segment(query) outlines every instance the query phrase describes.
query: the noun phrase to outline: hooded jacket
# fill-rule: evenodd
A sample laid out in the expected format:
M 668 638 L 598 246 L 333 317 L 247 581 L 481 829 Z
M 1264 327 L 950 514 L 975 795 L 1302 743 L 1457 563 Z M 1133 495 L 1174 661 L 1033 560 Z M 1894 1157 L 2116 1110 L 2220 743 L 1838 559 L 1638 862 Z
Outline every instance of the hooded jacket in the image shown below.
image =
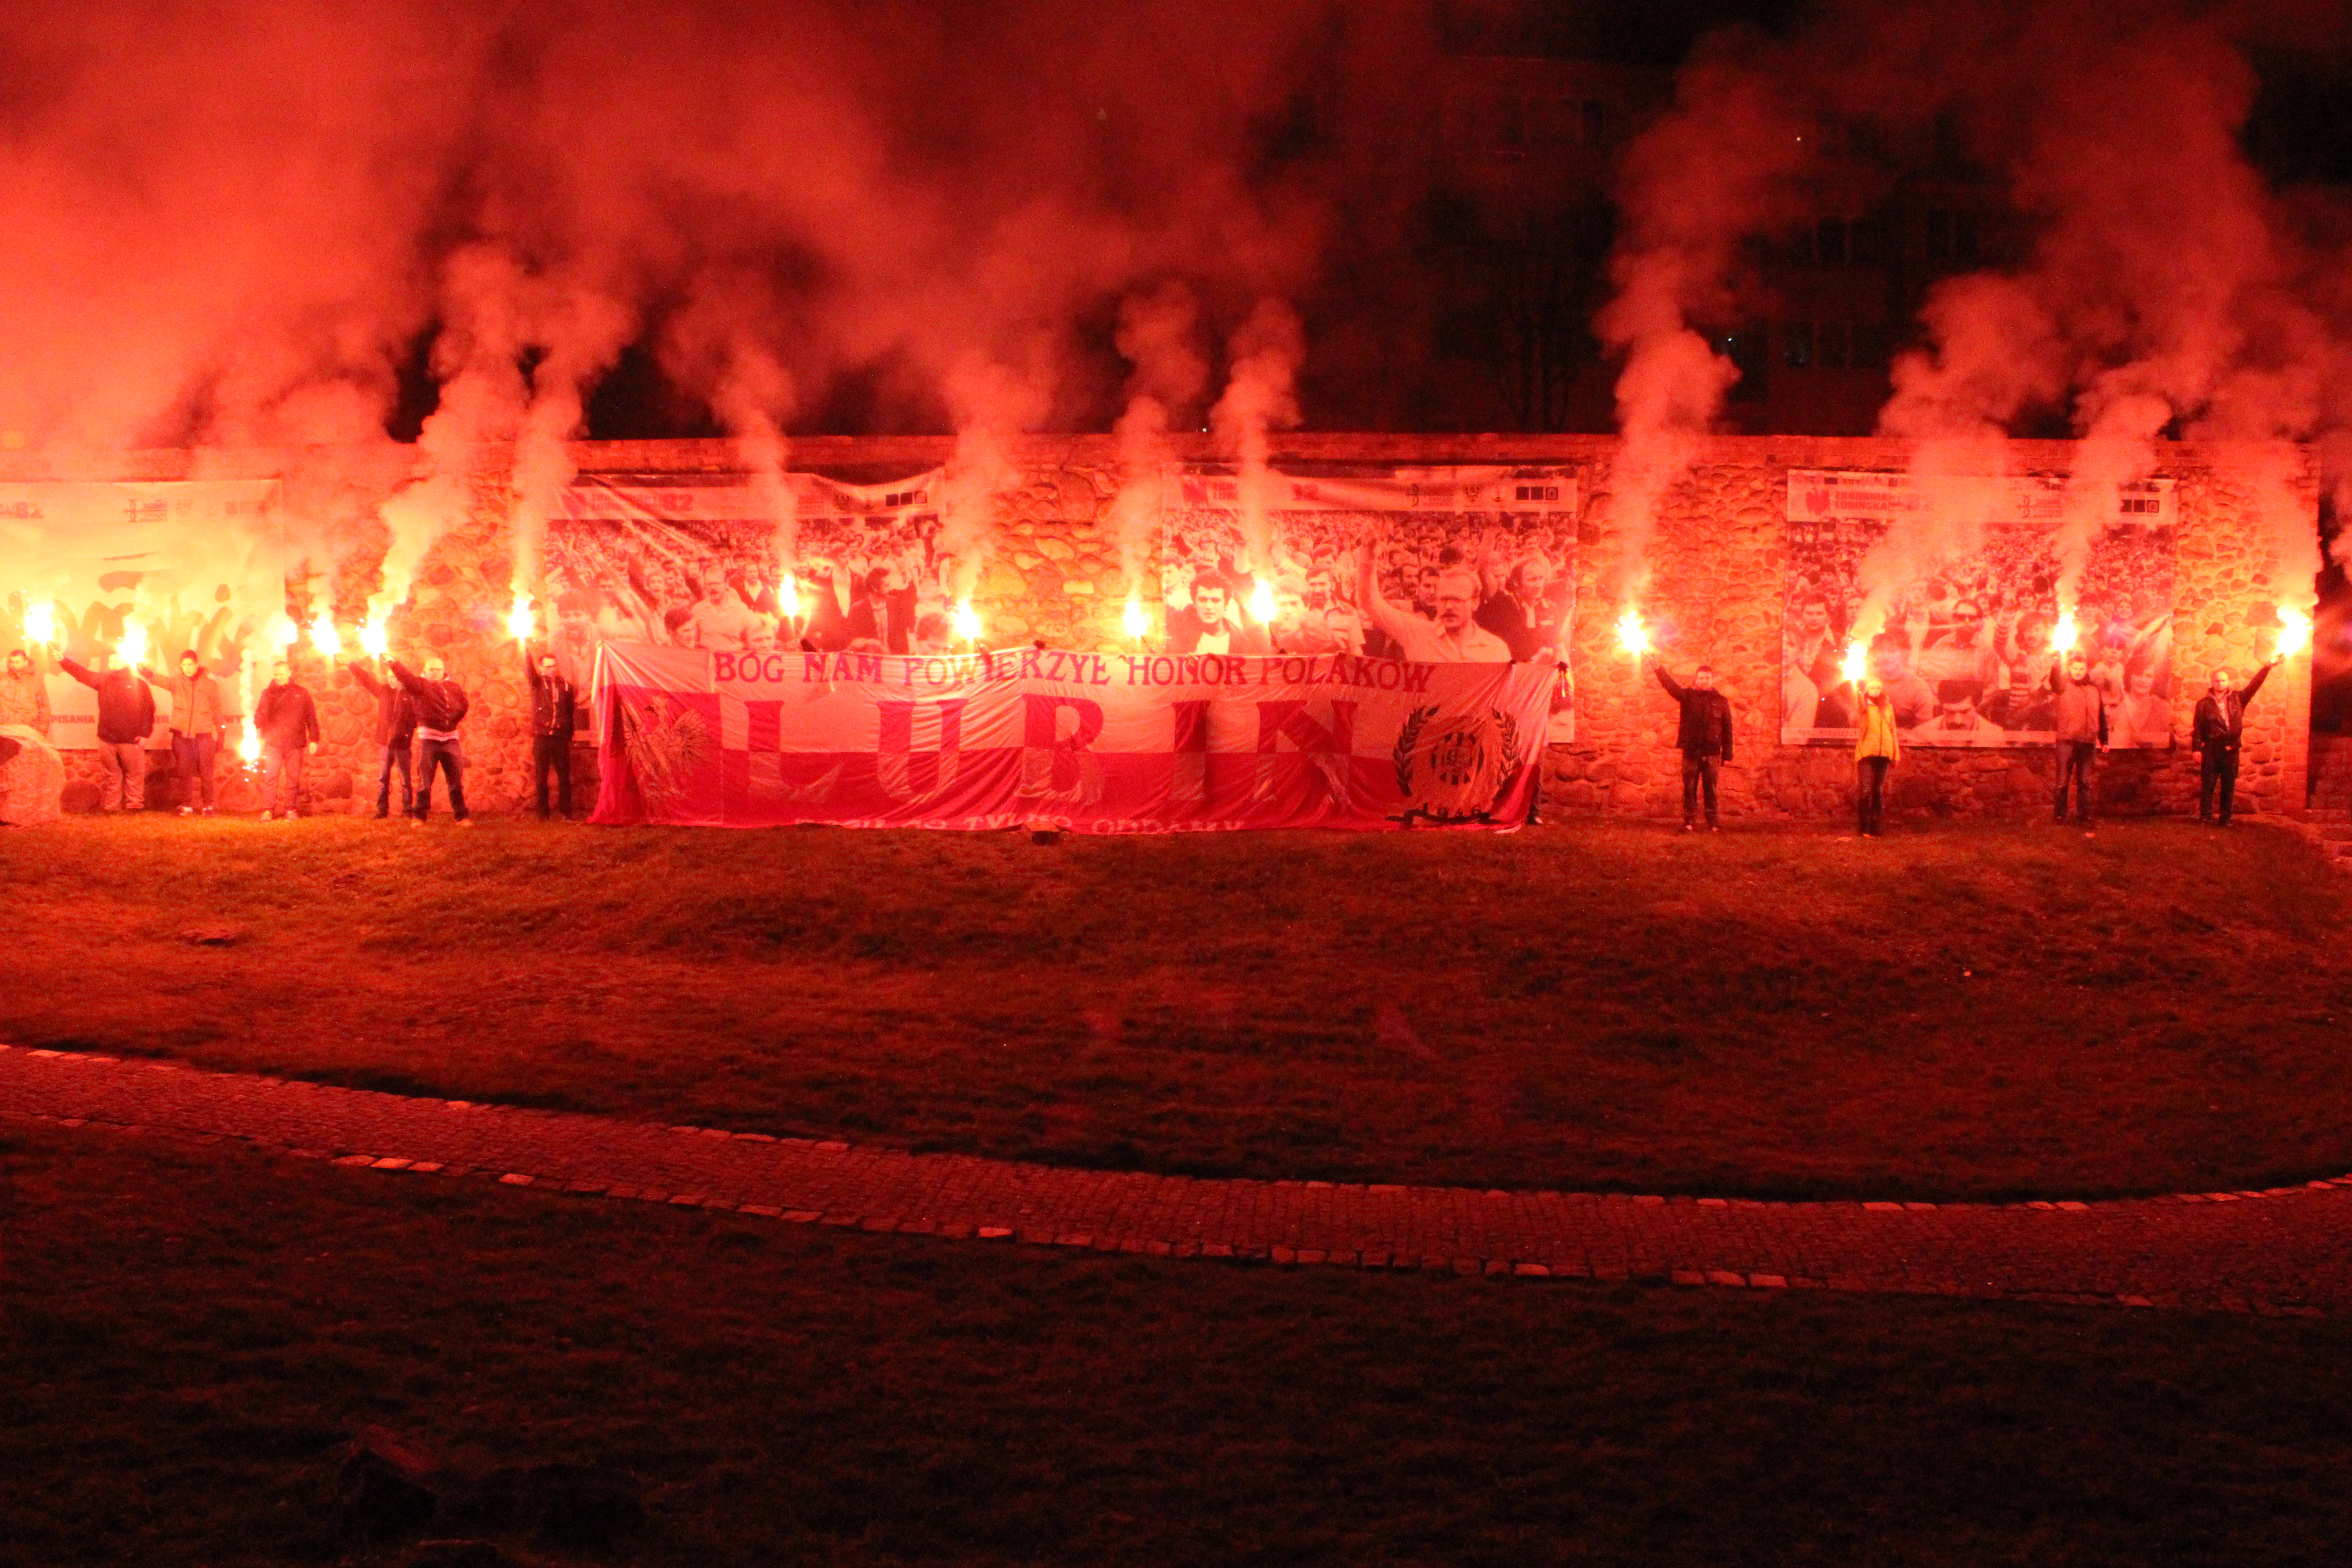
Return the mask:
M 142 666 L 138 673 L 143 680 L 168 692 L 173 701 L 173 733 L 190 739 L 209 735 L 218 737 L 223 721 L 223 706 L 218 680 L 200 665 L 194 677 L 177 673 L 159 674 Z
M 1853 698 L 1856 718 L 1856 741 L 1854 755 L 1857 760 L 1883 756 L 1892 764 L 1901 758 L 1901 737 L 1892 700 L 1883 692 L 1876 700 L 1870 699 L 1857 685 Z
M 60 666 L 76 679 L 97 691 L 99 703 L 98 735 L 103 744 L 126 744 L 144 742 L 154 730 L 155 704 L 148 686 L 132 670 L 118 668 L 98 673 L 68 658 L 59 658 Z
M 2053 718 L 2054 739 L 2061 743 L 2105 743 L 2108 738 L 2106 715 L 2099 686 L 2095 681 L 2072 679 L 2061 664 L 2053 667 L 2050 679 L 2051 689 L 2057 695 Z
M 262 742 L 281 751 L 298 749 L 320 739 L 313 699 L 307 689 L 291 681 L 281 683 L 274 682 L 263 689 L 255 705 L 254 724 Z

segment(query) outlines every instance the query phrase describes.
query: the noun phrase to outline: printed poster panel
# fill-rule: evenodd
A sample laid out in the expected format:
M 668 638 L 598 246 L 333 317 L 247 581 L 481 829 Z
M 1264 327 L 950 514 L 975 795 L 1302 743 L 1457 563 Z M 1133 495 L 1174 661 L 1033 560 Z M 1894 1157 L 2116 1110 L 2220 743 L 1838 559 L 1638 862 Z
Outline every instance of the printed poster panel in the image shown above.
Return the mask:
M 33 481 L 0 483 L 0 646 L 32 648 L 38 641 L 26 626 L 38 605 L 50 616 L 59 651 L 91 669 L 110 663 L 118 643 L 134 625 L 146 635 L 148 667 L 163 673 L 183 649 L 192 649 L 221 680 L 227 702 L 240 701 L 245 652 L 285 610 L 289 554 L 270 515 L 280 492 L 277 479 L 134 482 Z M 50 741 L 62 750 L 96 748 L 95 692 L 46 659 L 43 664 L 53 718 Z M 157 734 L 167 734 L 171 705 L 166 691 L 157 687 Z
M 1167 651 L 1361 656 L 1413 659 L 1525 661 L 1550 669 L 1566 661 L 1572 623 L 1578 482 L 1572 467 L 1408 467 L 1319 464 L 1284 466 L 1260 479 L 1270 562 L 1253 560 L 1240 475 L 1229 466 L 1191 465 L 1172 469 L 1164 480 L 1162 594 Z M 1547 733 L 1553 742 L 1573 739 L 1573 684 L 1560 676 Z M 1270 615 L 1262 619 L 1250 609 L 1259 579 L 1267 581 Z M 1360 579 L 1367 549 L 1376 567 L 1369 594 Z
M 847 484 L 808 474 L 789 474 L 781 493 L 745 474 L 583 474 L 564 489 L 550 517 L 544 563 L 556 618 L 552 647 L 567 673 L 584 682 L 593 669 L 595 647 L 607 640 L 750 654 L 798 648 L 804 638 L 825 651 L 945 652 L 950 640 L 951 559 L 940 549 L 940 476 L 934 471 L 875 485 Z
M 2057 622 L 2058 531 L 2063 505 L 2063 479 L 2029 477 L 1948 480 L 1931 494 L 1906 474 L 1795 470 L 1789 475 L 1780 740 L 1787 744 L 1853 742 L 1853 695 L 1843 676 L 1843 655 L 1864 607 L 1864 562 L 1900 521 L 1933 512 L 1968 546 L 1921 568 L 1894 598 L 1868 654 L 1869 669 L 1885 684 L 1907 743 L 1940 746 L 2019 746 L 2053 741 L 2052 635 Z M 2078 642 L 2105 707 L 2112 744 L 2160 748 L 2172 743 L 2173 606 L 2177 501 L 2171 479 L 2125 487 L 2089 552 L 2074 605 Z
M 983 829 L 1045 822 L 1077 831 L 1111 834 L 1269 827 L 1515 826 L 1528 816 L 1552 671 L 1536 663 L 1426 664 L 1335 654 L 1278 656 L 1082 653 L 1033 649 L 907 658 L 870 652 L 753 654 L 614 642 L 601 645 L 593 691 L 603 775 L 594 821 L 742 826 L 795 824 Z

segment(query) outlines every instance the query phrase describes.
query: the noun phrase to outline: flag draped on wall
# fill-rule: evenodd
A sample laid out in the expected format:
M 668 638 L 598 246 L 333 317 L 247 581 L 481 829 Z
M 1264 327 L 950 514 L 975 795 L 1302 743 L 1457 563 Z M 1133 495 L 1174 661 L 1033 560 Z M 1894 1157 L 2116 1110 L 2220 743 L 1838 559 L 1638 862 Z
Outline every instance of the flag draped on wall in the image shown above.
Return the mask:
M 1553 683 L 1548 666 L 1420 664 L 1349 655 L 1270 656 L 1083 653 L 1035 648 L 932 658 L 854 652 L 744 654 L 606 641 L 598 653 L 594 701 L 603 772 L 595 822 L 753 826 L 805 823 L 981 829 L 1045 822 L 1079 831 L 1110 833 L 1267 827 L 1514 826 L 1527 816 Z

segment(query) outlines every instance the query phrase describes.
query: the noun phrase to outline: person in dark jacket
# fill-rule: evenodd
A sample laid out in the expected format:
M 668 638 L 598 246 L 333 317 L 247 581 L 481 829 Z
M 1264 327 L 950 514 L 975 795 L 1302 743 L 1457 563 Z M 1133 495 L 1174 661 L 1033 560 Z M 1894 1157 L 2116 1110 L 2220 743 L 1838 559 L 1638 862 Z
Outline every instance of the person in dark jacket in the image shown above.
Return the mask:
M 179 815 L 191 815 L 200 805 L 203 815 L 213 816 L 215 808 L 215 760 L 220 747 L 225 709 L 217 679 L 205 669 L 194 650 L 185 650 L 178 657 L 176 676 L 163 676 L 142 667 L 139 675 L 152 686 L 163 688 L 172 697 L 172 745 L 180 794 Z
M 436 766 L 446 774 L 453 815 L 460 826 L 471 826 L 463 793 L 463 758 L 458 730 L 469 709 L 467 695 L 456 682 L 446 679 L 444 661 L 436 657 L 426 659 L 421 676 L 394 659 L 388 668 L 415 704 L 418 773 L 412 825 L 422 827 L 429 816 L 434 777 Z
M 566 820 L 572 816 L 572 747 L 576 717 L 577 693 L 573 683 L 560 674 L 557 660 L 551 652 L 542 652 L 534 659 L 526 658 L 532 703 L 533 770 L 539 818 L 543 821 L 550 816 L 549 778 L 551 771 L 558 780 L 560 809 Z
M 411 752 L 417 721 L 415 701 L 398 681 L 371 673 L 364 663 L 355 662 L 349 667 L 353 679 L 376 701 L 375 743 L 379 750 L 379 790 L 374 816 L 380 821 L 388 817 L 390 783 L 395 767 L 400 776 L 402 817 L 413 816 L 414 791 Z
M 2070 781 L 2075 787 L 2078 819 L 2087 833 L 2095 831 L 2096 761 L 2098 752 L 2105 748 L 2110 738 L 2101 689 L 2088 679 L 2088 663 L 2081 653 L 2070 650 L 2063 661 L 2053 666 L 2049 684 L 2055 697 L 2053 722 L 2055 739 L 2056 780 L 2053 819 L 2062 825 L 2066 817 Z
M 2254 674 L 2242 691 L 2235 690 L 2228 668 L 2213 670 L 2209 693 L 2198 702 L 2193 715 L 2192 745 L 2200 756 L 2200 823 L 2212 821 L 2217 784 L 2219 792 L 2218 825 L 2226 827 L 2231 821 L 2245 710 L 2284 656 L 2274 656 Z
M 70 676 L 98 692 L 98 734 L 100 768 L 100 805 L 103 811 L 143 809 L 147 764 L 145 742 L 155 724 L 155 706 L 152 691 L 133 670 L 122 668 L 96 673 L 68 658 L 60 657 L 59 664 Z
M 262 748 L 264 821 L 271 820 L 274 814 L 289 820 L 296 818 L 305 757 L 316 752 L 320 735 L 312 694 L 294 680 L 289 659 L 280 658 L 272 664 L 272 679 L 256 700 L 253 720 Z
M 1727 698 L 1715 689 L 1711 668 L 1699 665 L 1687 687 L 1676 682 L 1662 664 L 1654 668 L 1658 681 L 1681 710 L 1676 743 L 1683 755 L 1684 832 L 1695 831 L 1702 785 L 1708 832 L 1718 831 L 1717 799 L 1720 765 L 1732 759 L 1733 737 L 1731 709 Z

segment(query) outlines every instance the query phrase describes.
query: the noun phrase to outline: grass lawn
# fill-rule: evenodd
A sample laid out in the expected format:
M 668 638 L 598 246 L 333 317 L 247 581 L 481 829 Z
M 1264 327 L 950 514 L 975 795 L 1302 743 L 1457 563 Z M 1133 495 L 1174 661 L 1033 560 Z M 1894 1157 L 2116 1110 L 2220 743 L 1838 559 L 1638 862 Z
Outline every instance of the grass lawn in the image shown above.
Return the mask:
M 609 1561 L 667 1563 L 2337 1563 L 2351 1529 L 2352 1330 L 2341 1323 L 1776 1292 L 1642 1290 L 1150 1261 L 859 1234 L 343 1170 L 236 1150 L 18 1125 L 0 1134 L 0 1561 L 14 1564 L 401 1563 L 405 1547 L 339 1539 L 330 1500 L 337 1445 L 366 1425 L 384 1426 L 463 1479 L 554 1460 L 619 1468 L 642 1481 L 649 1522 Z M 518 1562 L 586 1561 L 508 1533 Z
M 2122 822 L 2090 838 L 2042 825 L 1947 824 L 1866 844 L 1822 829 L 1752 830 L 1690 840 L 1647 825 L 1580 823 L 1507 836 L 1271 834 L 1028 842 L 1025 836 L 908 832 L 593 830 L 514 822 L 419 832 L 338 818 L 285 826 L 152 818 L 0 833 L 0 1037 L 466 1098 L 514 1100 L 735 1128 L 1194 1173 L 1759 1194 L 1975 1198 L 2262 1186 L 2352 1171 L 2352 958 L 2345 880 L 2286 830 Z M 225 924 L 243 933 L 232 946 L 197 945 L 184 932 Z

